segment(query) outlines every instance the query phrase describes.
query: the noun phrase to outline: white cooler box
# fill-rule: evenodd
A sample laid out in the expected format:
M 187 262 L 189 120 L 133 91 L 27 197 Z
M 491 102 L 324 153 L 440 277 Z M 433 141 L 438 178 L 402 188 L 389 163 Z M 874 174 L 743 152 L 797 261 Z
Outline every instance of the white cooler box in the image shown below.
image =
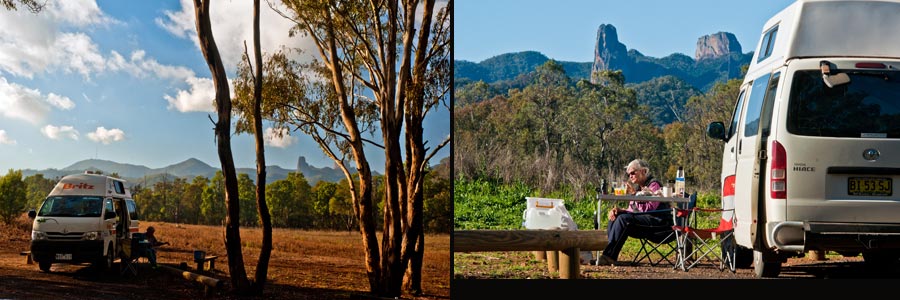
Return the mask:
M 577 225 L 572 218 L 565 207 L 563 199 L 542 198 L 526 197 L 527 203 L 527 207 L 523 214 L 523 226 L 527 229 L 543 229 L 566 230 L 577 230 Z M 590 251 L 581 251 L 581 263 L 586 264 L 594 258 Z
M 527 203 L 527 207 L 523 214 L 523 226 L 527 229 L 562 229 L 575 230 L 574 226 L 574 222 L 565 207 L 563 199 L 541 198 L 526 197 Z

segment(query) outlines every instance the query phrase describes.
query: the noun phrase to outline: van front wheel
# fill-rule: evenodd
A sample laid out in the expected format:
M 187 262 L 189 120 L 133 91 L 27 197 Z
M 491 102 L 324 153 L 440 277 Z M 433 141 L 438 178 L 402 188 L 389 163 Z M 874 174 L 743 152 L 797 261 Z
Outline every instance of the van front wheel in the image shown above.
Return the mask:
M 52 264 L 50 262 L 44 261 L 38 262 L 40 270 L 44 272 L 49 273 Z
M 111 244 L 108 248 L 106 255 L 99 260 L 100 261 L 95 262 L 95 267 L 96 265 L 97 269 L 104 270 L 111 270 L 113 266 L 115 258 L 115 256 L 112 245 Z
M 773 278 L 778 276 L 781 270 L 781 260 L 775 252 L 754 250 L 753 255 L 754 272 L 756 277 L 765 278 Z

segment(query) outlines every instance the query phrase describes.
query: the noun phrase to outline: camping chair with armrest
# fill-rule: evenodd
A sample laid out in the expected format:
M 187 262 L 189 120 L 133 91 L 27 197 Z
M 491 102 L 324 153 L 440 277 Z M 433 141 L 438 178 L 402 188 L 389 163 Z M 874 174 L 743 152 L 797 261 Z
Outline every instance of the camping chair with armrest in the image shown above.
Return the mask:
M 721 271 L 727 267 L 732 272 L 736 272 L 735 259 L 736 248 L 733 242 L 727 242 L 733 237 L 734 209 L 696 207 L 678 212 L 687 216 L 687 222 L 682 226 L 674 226 L 678 246 L 676 268 L 687 271 L 701 262 L 709 262 L 717 264 L 717 268 Z
M 689 196 L 690 201 L 685 203 L 680 203 L 675 207 L 671 207 L 666 203 L 661 203 L 661 208 L 651 211 L 632 214 L 654 214 L 666 218 L 672 218 L 673 223 L 655 226 L 649 226 L 654 229 L 646 231 L 653 232 L 648 235 L 639 237 L 631 236 L 640 242 L 640 246 L 637 253 L 632 260 L 632 264 L 635 265 L 646 259 L 651 266 L 657 266 L 664 261 L 674 266 L 676 262 L 669 259 L 670 255 L 677 252 L 677 246 L 676 233 L 673 226 L 678 225 L 684 225 L 685 219 L 678 214 L 679 210 L 684 210 L 693 208 L 696 202 L 696 193 Z M 634 225 L 639 226 L 648 227 L 643 225 Z
M 127 248 L 121 254 L 120 260 L 122 265 L 121 268 L 121 275 L 125 275 L 129 270 L 132 275 L 136 276 L 137 274 L 136 264 L 140 262 L 141 258 L 146 258 L 146 253 L 149 243 L 146 239 L 143 233 L 132 233 L 131 239 L 125 239 L 129 241 Z

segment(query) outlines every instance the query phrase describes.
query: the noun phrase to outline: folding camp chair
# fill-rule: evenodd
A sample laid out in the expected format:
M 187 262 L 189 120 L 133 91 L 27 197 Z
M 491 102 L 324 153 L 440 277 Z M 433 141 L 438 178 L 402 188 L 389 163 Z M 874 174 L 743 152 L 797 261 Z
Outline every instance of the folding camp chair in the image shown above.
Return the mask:
M 736 250 L 734 243 L 726 242 L 733 237 L 734 209 L 714 208 L 703 208 L 695 206 L 691 209 L 677 211 L 676 214 L 681 214 L 687 218 L 687 222 L 681 226 L 673 226 L 676 235 L 677 247 L 677 254 L 676 268 L 686 271 L 704 261 L 716 264 L 720 272 L 726 268 L 735 273 L 735 254 Z
M 632 264 L 635 265 L 644 260 L 647 260 L 651 266 L 656 266 L 664 261 L 671 265 L 675 265 L 678 256 L 675 261 L 669 259 L 670 256 L 677 251 L 677 236 L 675 231 L 673 225 L 683 225 L 685 222 L 685 218 L 679 216 L 679 210 L 683 211 L 688 210 L 693 208 L 696 202 L 696 194 L 691 194 L 689 202 L 677 204 L 679 206 L 672 208 L 666 208 L 637 214 L 661 214 L 668 218 L 672 218 L 673 223 L 661 226 L 655 226 L 657 230 L 648 236 L 635 238 L 641 243 L 637 253 L 632 260 Z
M 126 243 L 123 246 L 123 250 L 120 254 L 120 260 L 121 264 L 120 275 L 125 275 L 130 272 L 133 276 L 137 275 L 136 265 L 142 258 L 146 258 L 146 250 L 149 246 L 149 242 L 145 238 L 143 233 L 132 233 L 132 237 L 129 239 L 125 239 Z

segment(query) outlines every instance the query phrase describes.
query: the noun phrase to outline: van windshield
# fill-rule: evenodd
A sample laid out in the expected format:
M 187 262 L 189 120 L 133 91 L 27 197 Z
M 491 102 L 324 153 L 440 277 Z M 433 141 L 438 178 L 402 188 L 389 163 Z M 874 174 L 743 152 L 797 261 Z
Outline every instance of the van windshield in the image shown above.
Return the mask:
M 47 198 L 38 213 L 38 216 L 53 217 L 51 216 L 62 217 L 101 217 L 102 201 L 101 197 L 91 196 L 52 196 Z
M 850 83 L 829 88 L 824 84 L 820 70 L 796 71 L 791 91 L 787 119 L 787 130 L 793 134 L 811 136 L 834 137 L 851 137 L 900 138 L 900 72 L 892 71 L 849 71 Z

